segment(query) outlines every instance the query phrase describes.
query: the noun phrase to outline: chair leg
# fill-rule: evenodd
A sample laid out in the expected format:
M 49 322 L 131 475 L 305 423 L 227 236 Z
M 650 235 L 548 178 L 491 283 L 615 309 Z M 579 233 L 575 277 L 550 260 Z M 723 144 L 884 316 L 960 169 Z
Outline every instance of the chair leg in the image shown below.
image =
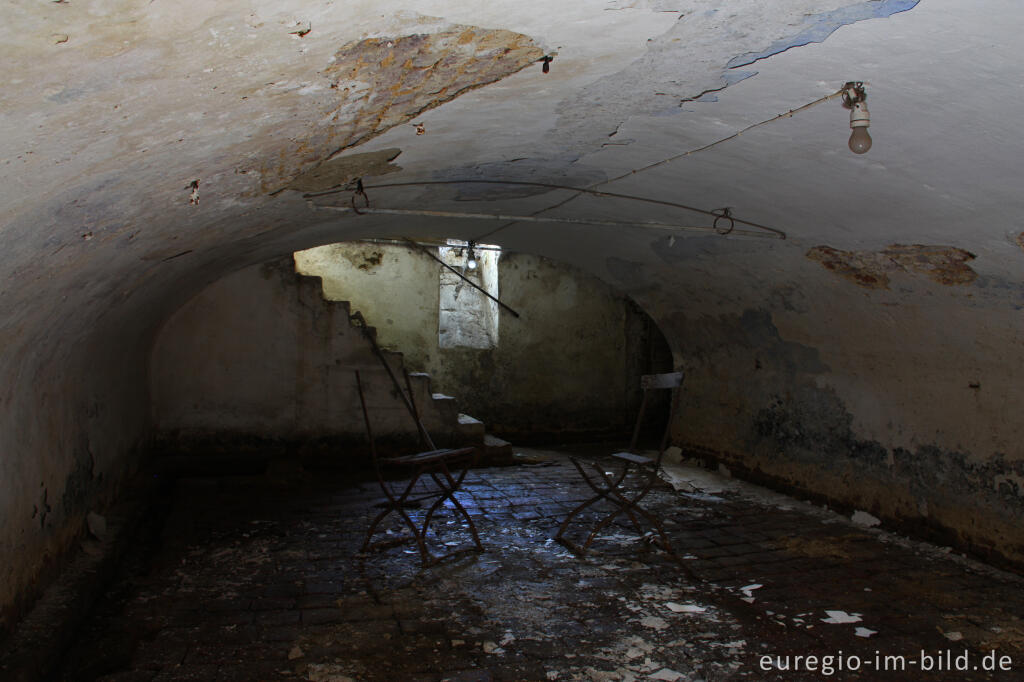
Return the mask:
M 441 490 L 441 494 L 430 507 L 424 519 L 419 538 L 425 551 L 427 534 L 430 522 L 434 514 L 446 500 L 451 500 L 457 511 L 467 521 L 475 546 L 474 551 L 485 552 L 474 523 L 468 512 L 455 496 L 455 492 L 459 489 L 466 475 L 468 468 L 463 469 L 457 478 L 452 476 L 446 464 L 442 462 L 440 468 L 440 473 L 445 480 L 439 479 L 438 472 L 431 470 L 430 475 Z M 449 553 L 439 557 L 435 557 L 427 552 L 424 556 L 423 566 L 433 565 L 456 552 Z
M 575 553 L 581 555 L 586 552 L 586 548 L 581 548 L 564 536 L 564 534 L 569 524 L 576 515 L 602 498 L 600 496 L 596 496 L 585 501 L 572 510 L 563 521 L 554 539 L 567 547 Z
M 595 491 L 596 495 L 586 500 L 571 511 L 563 521 L 554 539 L 564 545 L 576 554 L 581 555 L 585 554 L 590 543 L 589 541 L 582 547 L 563 536 L 573 518 L 590 506 L 602 499 L 606 499 L 612 492 L 613 487 L 618 485 L 624 477 L 625 471 L 613 482 L 609 480 L 604 472 L 595 465 L 595 469 L 604 480 L 606 487 L 601 490 L 593 481 L 577 458 L 571 457 L 570 461 L 574 464 L 583 479 L 591 489 Z
M 672 549 L 667 535 L 660 520 L 651 513 L 641 508 L 636 509 L 654 528 L 658 532 L 663 550 L 667 553 L 674 556 L 677 553 Z
M 372 538 L 379 524 L 392 512 L 398 513 L 410 529 L 417 544 L 422 557 L 426 560 L 427 550 L 418 528 L 404 509 L 405 501 L 411 493 L 421 473 L 417 472 L 400 496 L 396 497 L 379 473 L 378 477 L 381 487 L 388 499 L 387 506 L 372 522 L 360 551 L 365 552 L 369 549 Z
M 623 467 L 622 471 L 619 476 L 614 482 L 610 480 L 601 472 L 603 478 L 608 487 L 609 501 L 621 507 L 621 511 L 626 513 L 638 534 L 643 535 L 643 530 L 638 520 L 632 511 L 636 505 L 646 492 L 646 491 L 632 499 L 626 498 L 619 489 L 620 483 L 627 477 L 632 465 L 627 462 Z
M 606 487 L 600 489 L 576 460 L 571 459 L 586 482 L 597 494 L 573 509 L 560 526 L 555 539 L 568 547 L 575 553 L 581 556 L 585 554 L 600 532 L 606 528 L 621 514 L 626 515 L 639 535 L 645 535 L 637 514 L 644 518 L 658 534 L 660 544 L 663 550 L 679 562 L 679 557 L 672 548 L 666 532 L 660 520 L 650 512 L 640 506 L 640 502 L 650 493 L 657 476 L 656 470 L 650 470 L 645 484 L 634 496 L 628 497 L 621 492 L 619 486 L 631 470 L 631 464 L 626 463 L 621 472 L 613 480 L 598 466 L 593 466 Z M 602 499 L 606 499 L 616 507 L 595 525 L 581 546 L 573 543 L 563 536 L 571 520 L 582 511 Z M 688 573 L 689 569 L 683 566 Z
M 451 500 L 453 504 L 466 521 L 468 525 L 477 550 L 481 552 L 485 551 L 478 534 L 475 524 L 467 511 L 455 495 L 455 492 L 459 490 L 468 471 L 468 467 L 462 469 L 458 477 L 454 480 L 446 464 L 442 468 L 442 473 L 447 481 L 449 486 L 446 498 Z

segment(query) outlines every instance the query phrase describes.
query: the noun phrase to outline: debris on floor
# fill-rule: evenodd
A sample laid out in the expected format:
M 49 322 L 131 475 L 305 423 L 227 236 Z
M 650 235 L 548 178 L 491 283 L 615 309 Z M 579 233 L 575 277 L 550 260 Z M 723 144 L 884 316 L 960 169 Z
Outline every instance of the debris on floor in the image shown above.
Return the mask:
M 60 680 L 147 681 L 235 679 L 258 680 L 459 682 L 543 680 L 702 681 L 773 679 L 757 667 L 761 656 L 892 653 L 908 655 L 956 646 L 979 654 L 993 650 L 1024 662 L 1024 580 L 939 549 L 854 525 L 848 518 L 715 474 L 685 470 L 681 480 L 655 488 L 648 499 L 694 579 L 656 545 L 638 542 L 627 518 L 618 519 L 581 560 L 552 539 L 564 515 L 591 495 L 569 465 L 471 469 L 458 495 L 477 525 L 486 550 L 423 569 L 410 538 L 398 525 L 391 546 L 361 555 L 357 553 L 381 492 L 372 480 L 323 474 L 282 483 L 261 476 L 178 480 L 164 518 L 137 547 L 66 658 Z M 427 539 L 436 547 L 466 541 L 468 531 L 448 506 L 440 506 Z M 792 670 L 786 681 L 821 680 L 819 672 Z M 565 463 L 561 455 L 545 450 L 537 461 Z M 414 522 L 429 510 L 408 508 Z M 957 680 L 990 679 L 967 672 Z
M 856 510 L 851 517 L 851 521 L 856 525 L 867 528 L 878 526 L 882 523 L 878 518 L 864 511 Z

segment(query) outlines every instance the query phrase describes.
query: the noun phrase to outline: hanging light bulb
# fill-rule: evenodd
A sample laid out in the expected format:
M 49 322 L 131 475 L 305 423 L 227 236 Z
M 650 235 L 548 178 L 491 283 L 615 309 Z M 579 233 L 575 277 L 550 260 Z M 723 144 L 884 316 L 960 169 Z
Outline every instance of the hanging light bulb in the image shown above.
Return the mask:
M 856 103 L 851 111 L 851 116 L 850 125 L 852 130 L 848 144 L 849 148 L 856 154 L 862 154 L 868 151 L 872 145 L 872 140 L 867 129 L 870 124 L 869 113 L 864 102 Z
M 477 263 L 475 250 L 473 242 L 469 242 L 468 249 L 468 256 L 467 265 L 468 269 L 473 270 L 477 268 Z
M 851 110 L 850 117 L 850 126 L 852 130 L 848 144 L 851 151 L 857 154 L 862 154 L 868 151 L 872 145 L 872 140 L 867 130 L 870 124 L 870 118 L 866 103 L 866 95 L 863 82 L 847 82 L 843 88 L 843 106 Z

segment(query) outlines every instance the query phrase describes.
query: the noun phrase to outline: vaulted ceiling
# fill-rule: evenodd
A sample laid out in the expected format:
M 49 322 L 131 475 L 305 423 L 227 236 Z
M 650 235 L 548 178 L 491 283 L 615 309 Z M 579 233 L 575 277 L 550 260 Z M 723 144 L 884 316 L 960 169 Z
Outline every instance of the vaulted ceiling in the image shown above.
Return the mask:
M 1018 10 L 1009 2 L 882 1 L 716 2 L 658 0 L 561 3 L 344 2 L 298 3 L 18 2 L 5 9 L 3 114 L 0 131 L 3 205 L 3 341 L 7 349 L 83 338 L 100 324 L 144 317 L 140 330 L 155 324 L 197 287 L 241 265 L 302 246 L 364 234 L 480 236 L 506 223 L 434 218 L 347 215 L 316 210 L 300 191 L 342 185 L 361 175 L 368 186 L 397 182 L 481 179 L 570 185 L 711 209 L 730 207 L 736 217 L 784 231 L 788 240 L 726 238 L 616 225 L 518 223 L 488 237 L 509 247 L 578 262 L 657 306 L 670 305 L 681 293 L 674 279 L 701 285 L 683 296 L 750 305 L 778 286 L 849 287 L 892 271 L 916 273 L 884 254 L 892 244 L 944 247 L 908 254 L 929 270 L 966 266 L 994 283 L 1011 279 L 1021 263 L 1017 116 L 1024 93 L 1016 75 Z M 713 217 L 655 204 L 514 185 L 453 185 L 369 190 L 373 207 L 711 226 Z M 847 113 L 834 97 L 703 151 L 689 152 L 830 95 L 850 80 L 866 81 L 875 145 L 862 157 L 847 151 Z M 391 166 L 379 155 L 352 155 L 400 149 Z M 318 204 L 350 202 L 345 194 L 314 200 Z M 537 59 L 553 56 L 546 74 Z
M 775 357 L 775 377 L 749 382 L 750 403 L 805 386 L 827 387 L 846 406 L 858 435 L 893 446 L 938 442 L 989 455 L 1019 443 L 1023 237 L 1020 171 L 1024 8 L 1012 0 L 584 0 L 507 2 L 222 0 L 16 0 L 0 10 L 4 70 L 0 101 L 0 349 L 0 476 L 14 488 L 65 476 L 82 441 L 96 460 L 119 457 L 146 430 L 146 353 L 161 322 L 196 291 L 233 270 L 301 248 L 358 237 L 477 238 L 574 264 L 614 284 L 651 311 L 697 379 L 694 417 L 723 400 L 715 381 L 722 365 L 750 359 L 727 348 L 731 334 Z M 848 150 L 849 114 L 836 94 L 848 80 L 866 83 L 874 146 L 862 156 Z M 713 211 L 728 207 L 737 219 L 783 231 L 786 238 L 738 222 L 729 236 L 707 232 L 715 217 L 669 204 Z M 429 211 L 567 219 L 578 222 L 519 222 L 420 215 Z M 579 187 L 625 196 L 596 196 L 525 183 Z M 416 215 L 336 211 L 355 206 L 406 211 Z M 361 177 L 366 196 L 340 190 Z M 960 419 L 966 404 L 984 417 L 979 421 Z M 958 397 L 928 402 L 943 387 Z

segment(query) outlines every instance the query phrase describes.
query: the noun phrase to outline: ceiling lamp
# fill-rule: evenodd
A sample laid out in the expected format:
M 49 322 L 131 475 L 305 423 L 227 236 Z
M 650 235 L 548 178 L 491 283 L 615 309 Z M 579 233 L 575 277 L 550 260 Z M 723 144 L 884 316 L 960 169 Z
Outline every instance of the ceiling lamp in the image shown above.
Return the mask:
M 868 151 L 872 145 L 872 140 L 867 130 L 870 124 L 870 118 L 866 103 L 866 95 L 863 82 L 848 82 L 843 86 L 842 97 L 844 107 L 850 109 L 850 126 L 852 131 L 848 144 L 851 151 L 857 154 L 862 154 Z
M 467 267 L 471 270 L 475 270 L 478 264 L 475 249 L 475 243 L 471 241 L 468 244 L 468 252 Z

